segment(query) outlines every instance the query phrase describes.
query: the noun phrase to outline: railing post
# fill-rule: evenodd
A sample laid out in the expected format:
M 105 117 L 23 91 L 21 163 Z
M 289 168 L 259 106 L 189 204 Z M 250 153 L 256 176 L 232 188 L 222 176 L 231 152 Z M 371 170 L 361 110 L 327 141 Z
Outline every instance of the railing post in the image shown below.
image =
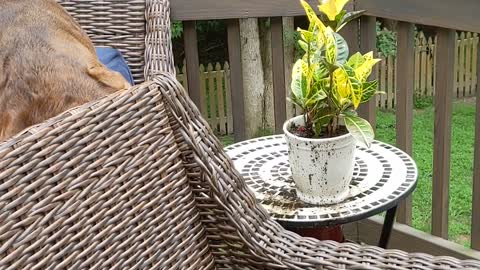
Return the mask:
M 473 185 L 472 213 L 471 236 L 471 246 L 473 249 L 480 250 L 480 79 L 480 53 L 477 53 L 477 77 L 476 100 L 476 118 L 475 141 L 474 145 L 475 149 L 474 166 Z M 478 45 L 475 49 L 478 51 L 479 47 Z
M 439 28 L 437 33 L 438 35 L 437 50 L 436 83 L 435 100 L 434 143 L 433 178 L 433 186 L 432 191 L 433 195 L 432 206 L 432 234 L 448 240 L 448 228 L 449 194 L 450 161 L 451 141 L 451 128 L 452 106 L 452 90 L 454 86 L 454 66 L 456 42 L 455 34 L 455 30 Z
M 186 66 L 188 86 L 188 92 L 190 97 L 199 109 L 201 107 L 200 84 L 199 63 L 197 38 L 196 25 L 196 21 L 186 21 L 183 23 L 184 27 L 184 41 L 186 62 Z
M 397 28 L 398 28 L 397 41 L 397 67 L 396 74 L 397 78 L 396 83 L 396 121 L 397 125 L 396 142 L 397 146 L 408 154 L 412 155 L 413 111 L 414 76 L 414 55 L 415 51 L 414 44 L 414 24 L 405 22 L 399 22 Z M 397 221 L 408 225 L 412 225 L 412 199 L 410 195 L 399 205 L 398 210 Z
M 230 85 L 231 93 L 234 128 L 234 138 L 236 142 L 245 140 L 245 121 L 244 98 L 244 93 L 242 69 L 241 51 L 240 28 L 238 19 L 233 19 L 228 21 L 228 25 L 227 29 L 228 35 L 228 46 L 230 66 Z
M 362 16 L 360 20 L 360 52 L 365 53 L 372 50 L 376 56 L 376 17 L 368 16 Z M 359 115 L 368 120 L 371 124 L 375 130 L 376 124 L 376 110 L 375 97 L 367 103 L 362 104 L 359 108 Z M 375 70 L 375 68 L 369 78 L 371 80 L 377 79 L 377 75 Z
M 282 17 L 273 17 L 270 19 L 271 25 L 271 34 L 272 56 L 273 87 L 274 97 L 274 106 L 275 126 L 275 130 L 277 134 L 284 133 L 282 129 L 283 125 L 286 120 L 286 96 L 285 75 L 284 52 L 283 29 L 283 24 Z

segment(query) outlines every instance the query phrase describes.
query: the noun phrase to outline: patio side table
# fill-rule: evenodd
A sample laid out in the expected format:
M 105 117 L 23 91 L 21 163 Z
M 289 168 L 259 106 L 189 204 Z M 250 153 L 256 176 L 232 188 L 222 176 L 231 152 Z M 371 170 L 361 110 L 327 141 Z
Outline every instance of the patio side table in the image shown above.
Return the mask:
M 283 135 L 277 135 L 254 139 L 234 144 L 225 148 L 228 154 L 234 163 L 235 168 L 239 171 L 258 200 L 271 216 L 288 229 L 319 228 L 353 222 L 387 211 L 379 243 L 379 247 L 387 247 L 393 226 L 396 212 L 397 205 L 405 198 L 413 192 L 417 183 L 417 166 L 411 157 L 399 149 L 384 143 L 375 141 L 369 149 L 357 145 L 355 157 L 355 165 L 350 188 L 350 195 L 343 202 L 335 204 L 318 206 L 309 204 L 302 201 L 296 196 L 296 190 L 290 171 L 288 157 L 288 149 Z

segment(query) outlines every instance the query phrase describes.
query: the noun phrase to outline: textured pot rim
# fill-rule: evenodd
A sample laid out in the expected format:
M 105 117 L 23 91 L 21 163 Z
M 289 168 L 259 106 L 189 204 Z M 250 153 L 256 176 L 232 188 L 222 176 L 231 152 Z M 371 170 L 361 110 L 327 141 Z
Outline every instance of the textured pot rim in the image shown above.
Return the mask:
M 304 116 L 300 115 L 289 119 L 284 123 L 283 128 L 284 133 L 289 136 L 293 137 L 300 141 L 307 142 L 315 141 L 316 142 L 332 142 L 344 140 L 346 138 L 352 136 L 350 132 L 346 134 L 343 135 L 330 138 L 306 138 L 298 136 L 292 133 L 288 130 L 288 125 L 295 119 L 297 119 Z

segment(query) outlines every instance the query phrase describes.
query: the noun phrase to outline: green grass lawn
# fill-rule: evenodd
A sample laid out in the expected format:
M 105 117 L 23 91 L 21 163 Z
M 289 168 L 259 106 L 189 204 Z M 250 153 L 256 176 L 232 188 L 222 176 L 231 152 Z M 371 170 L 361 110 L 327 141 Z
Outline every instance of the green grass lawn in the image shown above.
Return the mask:
M 470 233 L 472 189 L 474 132 L 475 128 L 475 105 L 467 102 L 456 102 L 453 107 L 452 143 L 451 160 L 449 227 L 449 238 L 455 242 L 466 246 L 470 246 Z M 413 141 L 413 157 L 417 163 L 419 171 L 419 185 L 413 195 L 413 227 L 426 232 L 431 232 L 432 192 L 433 148 L 434 110 L 431 106 L 424 109 L 416 110 L 414 114 Z M 395 113 L 379 111 L 377 115 L 377 128 L 376 139 L 395 145 L 396 133 Z M 232 136 L 227 136 L 221 138 L 225 145 L 233 143 Z
M 453 107 L 451 162 L 450 193 L 449 220 L 449 239 L 466 246 L 470 246 L 470 233 L 472 190 L 473 160 L 473 153 L 475 122 L 475 107 L 472 103 L 456 102 Z M 417 164 L 419 171 L 419 185 L 413 195 L 413 227 L 426 232 L 431 232 L 432 192 L 433 150 L 434 110 L 431 106 L 421 110 L 416 110 L 414 114 L 413 141 L 413 157 Z M 395 130 L 395 115 L 391 112 L 377 112 L 377 139 L 386 142 L 394 144 L 396 135 Z

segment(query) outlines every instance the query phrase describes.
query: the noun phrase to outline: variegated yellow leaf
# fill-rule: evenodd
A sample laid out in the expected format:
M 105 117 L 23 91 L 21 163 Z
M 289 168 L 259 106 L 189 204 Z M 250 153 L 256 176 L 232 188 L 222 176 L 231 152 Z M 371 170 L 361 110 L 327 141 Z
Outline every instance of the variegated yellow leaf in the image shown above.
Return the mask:
M 373 58 L 373 52 L 371 52 L 364 55 L 364 57 L 365 61 L 355 69 L 355 72 L 357 79 L 363 82 L 366 81 L 367 77 L 371 74 L 373 66 L 382 60 Z
M 333 74 L 337 92 L 338 94 L 338 100 L 341 100 L 349 97 L 352 93 L 352 86 L 348 77 L 348 75 L 346 71 L 342 68 L 337 68 L 339 69 L 335 70 Z
M 335 36 L 335 32 L 329 27 L 328 26 L 325 32 L 325 36 L 326 40 L 325 41 L 326 51 L 326 55 L 325 55 L 327 60 L 330 64 L 334 64 L 336 63 L 337 55 L 337 42 Z
M 312 25 L 316 26 L 321 33 L 319 33 L 323 35 L 326 27 L 318 17 L 312 7 L 304 0 L 300 0 L 301 3 L 304 9 L 309 20 Z M 311 31 L 313 31 L 313 29 L 308 29 Z
M 325 14 L 326 14 L 330 21 L 334 21 L 336 17 L 343 9 L 346 4 L 349 0 L 323 0 L 319 6 L 320 11 L 321 11 Z

